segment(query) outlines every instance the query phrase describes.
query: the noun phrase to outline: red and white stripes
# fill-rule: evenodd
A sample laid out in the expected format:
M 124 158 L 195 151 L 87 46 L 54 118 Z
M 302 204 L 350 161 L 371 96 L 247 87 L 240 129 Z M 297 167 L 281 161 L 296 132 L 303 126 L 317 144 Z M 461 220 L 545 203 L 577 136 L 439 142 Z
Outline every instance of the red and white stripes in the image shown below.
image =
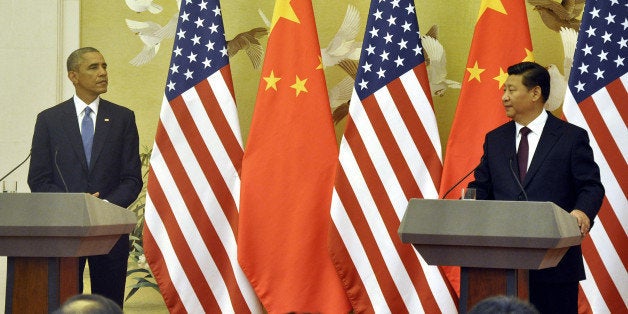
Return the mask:
M 154 148 L 152 153 L 145 215 L 146 223 L 144 243 L 149 261 L 158 278 L 166 282 L 160 284 L 166 303 L 171 310 L 180 309 L 189 312 L 233 312 L 250 311 L 257 312 L 261 310 L 256 297 L 238 264 L 236 238 L 240 189 L 239 172 L 243 153 L 238 119 L 232 89 L 224 79 L 229 76 L 229 67 L 227 66 L 169 102 L 164 96 Z M 163 284 L 173 288 L 165 290 Z
M 584 128 L 588 131 L 595 160 L 600 168 L 602 181 L 606 190 L 605 198 L 589 237 L 582 242 L 587 280 L 581 282 L 581 288 L 592 309 L 597 313 L 608 313 L 628 308 L 628 235 L 628 174 L 628 131 L 626 127 L 628 119 L 628 108 L 626 104 L 628 73 L 620 77 L 581 102 L 577 104 L 569 90 L 565 98 L 564 113 L 568 121 Z
M 331 233 L 331 248 L 333 261 L 342 268 L 340 273 L 355 311 L 403 313 L 421 310 L 427 312 L 457 312 L 449 286 L 438 268 L 427 264 L 410 245 L 401 243 L 398 233 L 398 227 L 411 197 L 437 198 L 440 175 L 442 168 L 440 140 L 431 102 L 419 82 L 419 73 L 424 73 L 424 63 L 416 68 L 402 75 L 383 88 L 361 101 L 354 90 L 349 113 L 350 118 L 340 146 L 339 164 L 333 196 L 331 213 L 333 222 Z

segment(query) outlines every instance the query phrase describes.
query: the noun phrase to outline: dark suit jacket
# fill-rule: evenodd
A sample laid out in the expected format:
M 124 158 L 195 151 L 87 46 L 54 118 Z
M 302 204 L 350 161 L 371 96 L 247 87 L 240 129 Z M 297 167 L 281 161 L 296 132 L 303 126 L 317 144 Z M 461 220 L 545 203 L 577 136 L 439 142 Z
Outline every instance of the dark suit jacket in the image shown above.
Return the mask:
M 100 197 L 122 207 L 128 207 L 137 197 L 142 187 L 141 168 L 138 133 L 133 112 L 126 108 L 101 99 L 98 108 L 91 161 L 92 167 L 88 169 L 80 133 L 74 102 L 72 98 L 64 102 L 41 112 L 37 117 L 31 149 L 32 154 L 28 177 L 28 183 L 32 192 L 73 192 L 100 193 Z
M 592 223 L 601 205 L 604 195 L 604 189 L 600 181 L 599 166 L 595 163 L 587 132 L 581 128 L 556 118 L 548 111 L 548 118 L 526 175 L 523 185 L 529 201 L 550 201 L 569 212 L 575 209 L 582 210 L 588 216 Z M 477 198 L 492 200 L 526 200 L 517 181 L 518 168 L 516 153 L 516 127 L 513 120 L 486 134 L 483 157 L 474 174 L 476 179 L 468 185 L 477 189 Z M 561 282 L 584 280 L 585 276 L 580 245 L 570 248 L 557 267 L 536 271 L 530 271 L 530 277 L 540 281 Z

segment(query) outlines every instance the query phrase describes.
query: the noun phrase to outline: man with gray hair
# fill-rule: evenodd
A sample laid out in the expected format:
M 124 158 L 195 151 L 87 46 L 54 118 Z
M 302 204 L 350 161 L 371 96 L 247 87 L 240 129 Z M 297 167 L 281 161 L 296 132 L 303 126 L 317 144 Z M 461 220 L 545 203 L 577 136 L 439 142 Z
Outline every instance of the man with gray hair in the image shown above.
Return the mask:
M 128 207 L 137 197 L 142 187 L 141 164 L 139 157 L 139 139 L 134 114 L 131 110 L 100 98 L 101 94 L 107 92 L 108 82 L 107 65 L 102 54 L 96 48 L 84 47 L 71 53 L 67 61 L 68 76 L 75 88 L 75 95 L 70 99 L 43 111 L 37 116 L 32 143 L 32 154 L 28 177 L 28 183 L 32 192 L 78 192 L 91 194 L 104 200 L 122 207 Z M 121 307 L 123 306 L 129 248 L 128 234 L 120 238 L 108 254 L 88 257 L 79 259 L 79 285 L 82 293 L 82 275 L 87 259 L 89 263 L 91 285 L 91 291 L 113 300 Z

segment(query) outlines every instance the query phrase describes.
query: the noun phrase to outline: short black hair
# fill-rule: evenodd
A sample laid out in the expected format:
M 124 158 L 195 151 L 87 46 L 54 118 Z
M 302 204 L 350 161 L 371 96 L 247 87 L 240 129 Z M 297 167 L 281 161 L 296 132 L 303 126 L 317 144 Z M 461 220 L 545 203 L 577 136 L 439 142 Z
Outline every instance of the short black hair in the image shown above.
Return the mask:
M 550 76 L 548 70 L 544 67 L 534 62 L 522 62 L 510 66 L 507 71 L 509 75 L 522 75 L 522 81 L 523 85 L 530 89 L 539 86 L 541 89 L 541 95 L 543 99 L 543 102 L 546 102 L 549 96 L 550 90 Z
M 539 314 L 539 312 L 533 305 L 528 302 L 524 301 L 512 296 L 499 295 L 487 298 L 476 304 L 467 314 Z
M 90 47 L 83 47 L 74 51 L 68 56 L 66 64 L 67 69 L 68 73 L 70 71 L 76 71 L 78 67 L 80 62 L 80 58 L 86 53 L 93 52 L 99 52 L 96 48 Z

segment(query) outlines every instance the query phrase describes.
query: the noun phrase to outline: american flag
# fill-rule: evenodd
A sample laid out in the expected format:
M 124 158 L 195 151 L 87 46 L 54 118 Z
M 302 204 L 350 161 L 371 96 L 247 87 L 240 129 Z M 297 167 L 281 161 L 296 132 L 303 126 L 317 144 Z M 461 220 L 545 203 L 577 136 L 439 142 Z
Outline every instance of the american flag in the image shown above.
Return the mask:
M 220 6 L 217 0 L 188 1 L 182 2 L 155 142 L 150 162 L 151 166 L 148 181 L 145 215 L 144 244 L 147 259 L 169 310 L 174 313 L 227 312 L 262 312 L 258 300 L 237 262 L 237 242 L 238 210 L 240 183 L 239 174 L 243 152 L 229 65 Z
M 371 3 L 355 85 L 349 109 L 349 120 L 340 146 L 339 163 L 332 200 L 331 213 L 333 223 L 330 234 L 331 254 L 355 312 L 401 313 L 405 312 L 456 313 L 455 294 L 439 269 L 434 266 L 428 266 L 411 245 L 401 243 L 398 233 L 398 228 L 410 198 L 438 198 L 438 188 L 442 169 L 441 146 L 430 94 L 414 2 L 409 0 L 396 0 L 388 2 L 373 0 Z
M 628 130 L 626 126 L 628 119 L 628 95 L 626 89 L 628 82 L 628 4 L 626 0 L 612 0 L 608 1 L 587 1 L 584 10 L 563 110 L 567 120 L 588 130 L 596 161 L 600 167 L 602 181 L 606 190 L 606 195 L 590 234 L 582 243 L 587 279 L 580 282 L 581 288 L 594 313 L 628 313 L 628 236 L 628 202 L 626 196 L 628 192 Z

